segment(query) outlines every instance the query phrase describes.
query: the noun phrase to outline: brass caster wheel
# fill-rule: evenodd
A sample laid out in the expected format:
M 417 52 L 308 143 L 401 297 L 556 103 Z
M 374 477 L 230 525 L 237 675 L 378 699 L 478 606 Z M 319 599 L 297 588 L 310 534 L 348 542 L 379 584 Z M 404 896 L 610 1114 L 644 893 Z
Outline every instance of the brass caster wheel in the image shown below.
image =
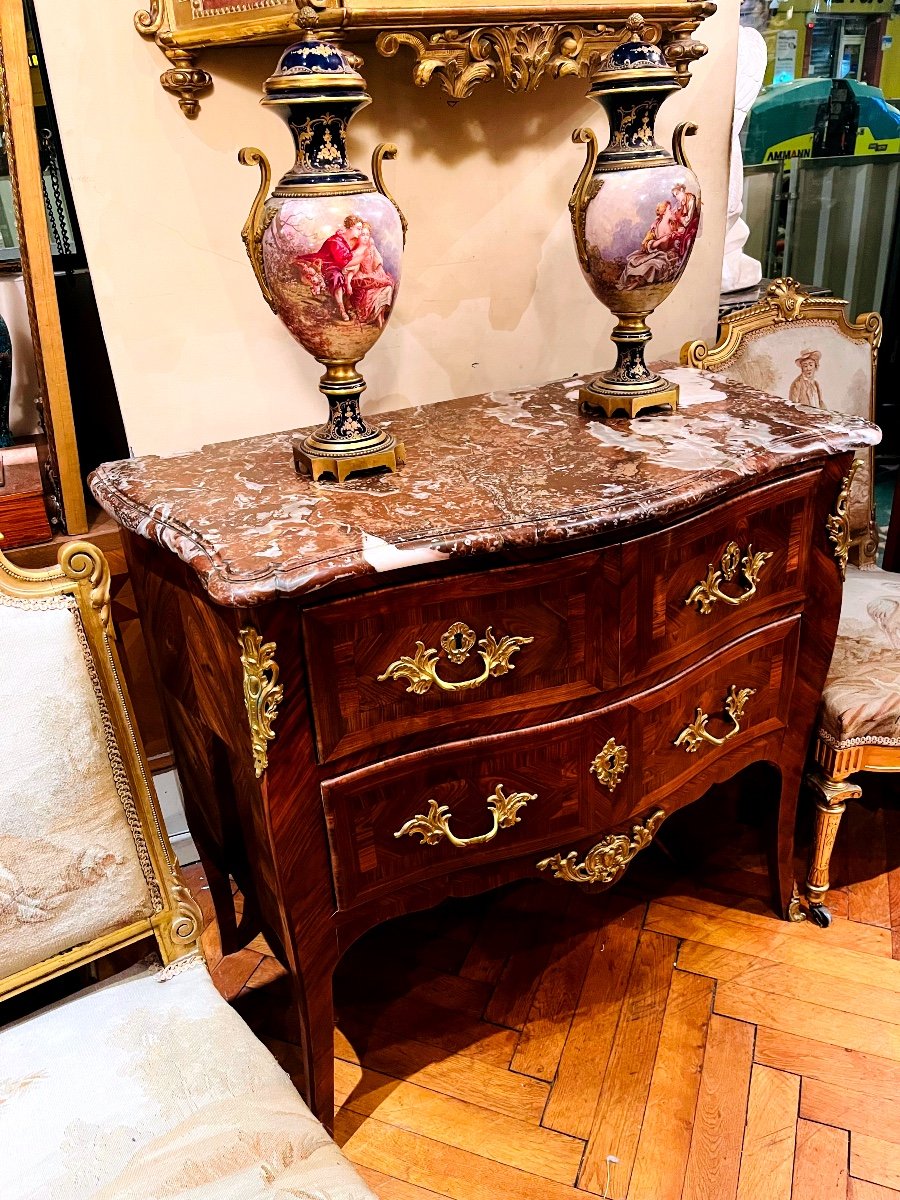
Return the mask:
M 828 928 L 832 922 L 832 915 L 830 909 L 823 904 L 814 903 L 810 903 L 808 911 L 808 917 L 813 923 L 822 928 Z

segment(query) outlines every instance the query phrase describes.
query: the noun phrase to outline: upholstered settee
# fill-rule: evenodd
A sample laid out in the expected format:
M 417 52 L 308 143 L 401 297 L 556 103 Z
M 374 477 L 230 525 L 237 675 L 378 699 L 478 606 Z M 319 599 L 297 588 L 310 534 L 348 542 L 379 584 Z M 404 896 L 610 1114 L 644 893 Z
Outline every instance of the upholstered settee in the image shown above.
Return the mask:
M 19 570 L 0 554 L 0 1001 L 134 943 L 148 942 L 144 961 L 54 1005 L 9 1022 L 9 1004 L 0 1003 L 0 1196 L 5 1200 L 288 1200 L 375 1200 L 269 1053 L 217 992 L 199 950 L 200 913 L 181 879 L 165 834 L 124 689 L 110 623 L 108 566 L 95 547 L 77 543 L 63 548 L 58 568 L 36 572 Z

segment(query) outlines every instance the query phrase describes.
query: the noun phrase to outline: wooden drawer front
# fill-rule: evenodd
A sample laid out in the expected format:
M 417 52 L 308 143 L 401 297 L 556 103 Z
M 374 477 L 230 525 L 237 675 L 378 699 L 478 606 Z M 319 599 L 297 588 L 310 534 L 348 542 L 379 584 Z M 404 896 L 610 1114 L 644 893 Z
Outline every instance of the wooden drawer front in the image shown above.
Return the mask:
M 813 536 L 810 499 L 819 475 L 813 472 L 737 499 L 708 514 L 690 520 L 665 531 L 623 546 L 623 683 L 669 668 L 685 656 L 695 657 L 765 623 L 778 606 L 802 602 L 808 552 Z M 759 566 L 755 593 L 742 569 L 750 550 L 771 555 Z M 737 606 L 715 596 L 716 589 L 731 598 L 745 597 Z M 633 612 L 633 621 L 624 619 Z
M 657 802 L 666 809 L 665 797 L 694 775 L 703 772 L 713 760 L 759 736 L 783 729 L 787 724 L 800 628 L 799 616 L 778 622 L 736 644 L 670 683 L 638 698 L 634 703 L 640 713 L 638 737 L 642 777 L 641 800 L 642 807 Z M 703 713 L 708 717 L 704 732 L 723 742 L 719 746 L 703 739 L 701 730 Z M 752 694 L 741 696 L 743 689 L 752 689 Z M 736 716 L 728 716 L 729 706 Z
M 539 852 L 609 825 L 614 802 L 630 808 L 631 774 L 627 768 L 612 790 L 591 774 L 591 762 L 609 739 L 627 746 L 631 737 L 628 712 L 621 708 L 610 716 L 555 723 L 532 731 L 459 743 L 445 750 L 408 755 L 322 784 L 338 907 L 343 910 L 400 886 L 490 862 Z M 507 800 L 518 793 L 531 798 L 514 814 L 519 822 L 499 827 L 491 840 L 459 847 L 441 833 L 428 845 L 417 831 L 394 836 L 411 820 L 446 805 L 448 831 L 461 841 L 489 833 L 494 823 L 489 803 L 499 784 Z
M 606 619 L 598 600 L 603 559 L 599 553 L 585 553 L 551 564 L 501 570 L 411 585 L 324 605 L 302 614 L 320 760 L 326 761 L 401 737 L 457 723 L 471 722 L 595 694 L 602 680 L 603 629 L 606 624 L 617 638 L 616 621 Z M 481 650 L 489 628 L 496 644 L 491 659 L 501 664 L 479 685 L 447 690 L 414 666 L 394 670 L 392 677 L 379 679 L 397 662 L 429 651 L 438 679 L 455 686 L 486 673 Z M 458 634 L 464 651 L 470 642 L 465 660 L 456 664 L 441 642 L 458 622 L 470 632 Z M 512 647 L 504 661 L 504 637 L 532 639 Z M 615 669 L 615 642 L 606 652 Z M 590 612 L 590 638 L 586 640 L 586 612 Z

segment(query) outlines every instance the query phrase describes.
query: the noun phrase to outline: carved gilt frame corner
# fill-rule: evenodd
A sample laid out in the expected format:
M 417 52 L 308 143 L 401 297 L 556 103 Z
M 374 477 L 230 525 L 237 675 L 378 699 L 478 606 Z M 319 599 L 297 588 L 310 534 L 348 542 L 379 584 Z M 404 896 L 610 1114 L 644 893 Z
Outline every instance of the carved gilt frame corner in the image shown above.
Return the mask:
M 421 88 L 438 79 L 451 105 L 467 97 L 478 84 L 499 78 L 511 92 L 534 91 L 545 77 L 589 76 L 601 57 L 626 36 L 626 21 L 637 9 L 647 21 L 645 36 L 661 44 L 683 87 L 690 81 L 690 64 L 704 55 L 708 48 L 692 36 L 702 21 L 717 10 L 712 0 L 558 0 L 483 0 L 477 5 L 432 2 L 426 6 L 415 0 L 144 0 L 148 6 L 134 14 L 138 33 L 154 40 L 170 64 L 161 76 L 161 85 L 176 98 L 186 117 L 197 116 L 200 98 L 212 85 L 212 76 L 200 65 L 199 56 L 208 47 L 298 40 L 307 30 L 335 41 L 370 42 L 387 58 L 409 49 L 414 56 L 413 81 Z
M 137 941 L 155 936 L 164 965 L 198 950 L 202 924 L 201 914 L 183 879 L 169 843 L 122 674 L 110 613 L 110 569 L 104 554 L 91 543 L 72 541 L 61 546 L 57 565 L 35 570 L 14 565 L 0 550 L 0 594 L 18 600 L 34 600 L 65 596 L 73 596 L 118 750 L 136 818 L 129 820 L 153 901 L 153 913 L 0 980 L 0 1000 Z
M 847 301 L 838 298 L 809 296 L 793 278 L 785 277 L 772 281 L 759 301 L 726 317 L 720 324 L 719 338 L 713 346 L 700 339 L 684 344 L 680 357 L 682 365 L 702 369 L 723 371 L 737 353 L 745 337 L 760 330 L 775 329 L 796 322 L 831 323 L 850 340 L 868 343 L 871 357 L 872 387 L 868 419 L 873 422 L 878 355 L 883 329 L 881 316 L 875 312 L 860 314 L 854 322 L 847 318 Z M 878 543 L 877 526 L 874 509 L 874 450 L 870 447 L 863 453 L 869 456 L 869 519 L 866 528 L 853 530 L 850 544 L 863 564 L 874 562 Z

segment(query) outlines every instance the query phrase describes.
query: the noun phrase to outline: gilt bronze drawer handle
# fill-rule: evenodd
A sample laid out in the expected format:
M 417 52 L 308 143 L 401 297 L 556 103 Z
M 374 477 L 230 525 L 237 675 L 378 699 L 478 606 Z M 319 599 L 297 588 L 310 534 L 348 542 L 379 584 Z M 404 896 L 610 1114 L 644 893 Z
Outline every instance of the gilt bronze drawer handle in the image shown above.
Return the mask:
M 746 554 L 742 556 L 739 546 L 733 541 L 726 546 L 718 566 L 710 562 L 706 579 L 696 584 L 685 601 L 685 605 L 697 604 L 699 612 L 704 615 L 709 614 L 716 600 L 735 607 L 747 603 L 756 593 L 760 574 L 767 560 L 773 556 L 773 552 L 763 551 L 754 552 L 752 545 L 748 545 Z M 745 590 L 733 596 L 722 590 L 721 583 L 734 581 L 739 573 L 746 585 Z
M 599 783 L 606 785 L 610 792 L 614 791 L 628 766 L 628 758 L 626 746 L 617 744 L 615 738 L 610 738 L 594 759 L 589 770 L 595 776 Z
M 443 691 L 456 692 L 475 688 L 486 682 L 488 678 L 501 676 L 515 668 L 510 659 L 519 648 L 534 641 L 533 637 L 503 636 L 498 642 L 490 625 L 478 643 L 483 669 L 477 677 L 458 682 L 450 682 L 443 679 L 437 673 L 440 651 L 433 648 L 426 648 L 423 642 L 417 641 L 414 656 L 405 655 L 388 666 L 384 673 L 378 676 L 379 681 L 403 678 L 411 680 L 405 691 L 417 694 L 426 694 L 434 684 Z M 454 622 L 439 641 L 451 662 L 458 664 L 464 662 L 475 643 L 475 633 L 462 622 Z
M 488 810 L 492 817 L 492 827 L 487 833 L 469 838 L 457 838 L 449 828 L 451 813 L 446 805 L 438 805 L 435 800 L 430 800 L 427 815 L 417 814 L 395 832 L 394 837 L 418 834 L 423 844 L 436 845 L 445 837 L 454 847 L 463 848 L 484 844 L 494 839 L 500 828 L 508 828 L 520 822 L 519 810 L 529 802 L 537 799 L 536 794 L 516 792 L 507 797 L 504 793 L 502 785 L 497 785 L 494 794 L 488 800 Z
M 681 747 L 688 753 L 695 753 L 702 741 L 714 746 L 721 746 L 740 732 L 740 722 L 744 714 L 744 710 L 747 700 L 754 694 L 756 689 L 748 688 L 739 689 L 731 684 L 725 702 L 725 713 L 734 725 L 721 739 L 709 733 L 706 727 L 710 717 L 697 707 L 694 721 L 681 732 L 675 740 L 674 744 Z
M 619 878 L 636 855 L 649 844 L 665 818 L 665 810 L 655 809 L 643 823 L 632 826 L 631 834 L 621 833 L 609 835 L 591 849 L 585 856 L 584 862 L 578 863 L 576 850 L 564 856 L 558 853 L 537 863 L 537 870 L 551 869 L 555 877 L 569 882 L 611 884 Z

